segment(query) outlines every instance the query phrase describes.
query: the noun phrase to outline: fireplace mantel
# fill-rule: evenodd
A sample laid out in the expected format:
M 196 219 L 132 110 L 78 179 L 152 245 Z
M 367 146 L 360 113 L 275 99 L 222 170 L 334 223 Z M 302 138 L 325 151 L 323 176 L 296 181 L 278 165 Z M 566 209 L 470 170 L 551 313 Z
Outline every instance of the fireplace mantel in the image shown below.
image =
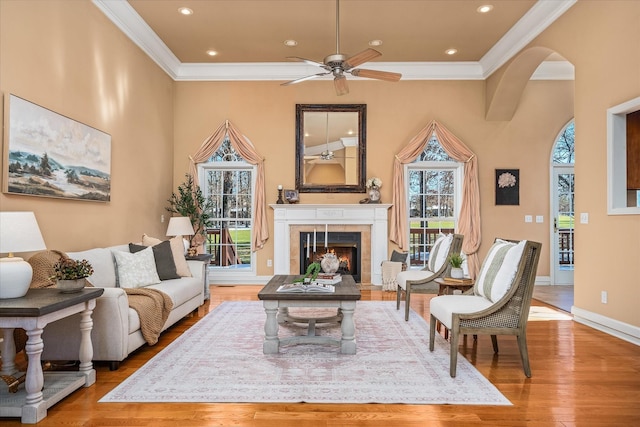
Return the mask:
M 291 226 L 298 225 L 317 226 L 319 232 L 324 233 L 325 225 L 329 227 L 334 226 L 363 225 L 370 226 L 371 235 L 370 262 L 371 270 L 370 275 L 372 284 L 382 284 L 381 263 L 388 258 L 388 209 L 393 205 L 385 204 L 269 204 L 274 211 L 274 274 L 298 274 L 297 270 L 291 272 L 290 261 L 292 257 L 291 246 Z

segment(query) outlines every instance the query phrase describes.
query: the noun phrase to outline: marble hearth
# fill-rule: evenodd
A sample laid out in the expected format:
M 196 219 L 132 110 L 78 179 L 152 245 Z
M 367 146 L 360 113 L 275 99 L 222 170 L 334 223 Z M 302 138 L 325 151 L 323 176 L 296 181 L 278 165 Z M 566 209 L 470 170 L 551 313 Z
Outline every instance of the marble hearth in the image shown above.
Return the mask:
M 362 283 L 382 284 L 381 263 L 388 258 L 388 210 L 391 204 L 345 204 L 327 205 L 305 204 L 271 204 L 270 206 L 274 211 L 274 274 L 299 274 L 300 264 L 300 233 L 312 233 L 316 231 L 318 240 L 323 240 L 325 229 L 329 232 L 361 232 L 361 239 Z

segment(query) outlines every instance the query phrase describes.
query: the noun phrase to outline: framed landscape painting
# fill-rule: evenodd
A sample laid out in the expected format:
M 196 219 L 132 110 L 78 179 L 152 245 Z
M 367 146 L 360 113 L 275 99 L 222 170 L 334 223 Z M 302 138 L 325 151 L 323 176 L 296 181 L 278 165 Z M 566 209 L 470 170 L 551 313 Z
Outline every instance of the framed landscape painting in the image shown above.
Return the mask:
M 5 150 L 3 189 L 4 193 L 82 200 L 106 202 L 110 201 L 111 145 L 111 138 L 108 134 L 11 94 L 8 103 L 8 146 Z

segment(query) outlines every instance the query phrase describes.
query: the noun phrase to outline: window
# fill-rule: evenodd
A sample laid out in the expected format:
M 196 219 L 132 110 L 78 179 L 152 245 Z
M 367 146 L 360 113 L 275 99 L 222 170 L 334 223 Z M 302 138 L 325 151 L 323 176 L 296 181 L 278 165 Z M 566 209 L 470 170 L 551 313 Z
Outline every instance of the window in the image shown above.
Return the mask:
M 212 254 L 212 268 L 223 274 L 231 274 L 255 272 L 253 257 L 251 250 L 252 233 L 253 191 L 255 183 L 255 167 L 246 162 L 231 146 L 229 140 L 225 139 L 221 146 L 210 158 L 208 162 L 199 165 L 200 180 L 204 196 L 210 200 L 212 207 L 210 226 L 207 231 L 207 239 L 205 243 L 206 252 Z
M 430 140 L 422 154 L 412 163 L 405 166 L 405 175 L 408 188 L 407 194 L 408 198 L 407 202 L 409 219 L 409 241 L 410 266 L 414 268 L 423 268 L 427 264 L 429 253 L 439 233 L 453 233 L 456 228 L 460 202 L 463 169 L 463 165 L 448 156 L 434 135 Z
M 627 167 L 629 147 L 628 142 L 628 127 L 631 126 L 635 131 L 636 138 L 640 134 L 640 130 L 633 128 L 638 125 L 632 119 L 635 113 L 640 111 L 640 96 L 607 110 L 607 150 L 608 166 L 607 174 L 608 181 L 607 202 L 608 214 L 612 215 L 629 214 L 640 214 L 640 189 L 632 188 L 628 185 Z M 634 144 L 638 144 L 637 139 Z

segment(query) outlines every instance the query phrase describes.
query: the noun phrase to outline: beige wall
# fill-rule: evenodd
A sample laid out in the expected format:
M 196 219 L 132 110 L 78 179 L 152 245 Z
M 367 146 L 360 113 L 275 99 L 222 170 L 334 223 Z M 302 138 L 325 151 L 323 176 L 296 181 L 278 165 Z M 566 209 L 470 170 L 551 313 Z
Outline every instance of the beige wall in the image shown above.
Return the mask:
M 382 200 L 389 203 L 393 156 L 432 118 L 443 123 L 479 156 L 483 232 L 482 257 L 495 236 L 538 240 L 545 245 L 537 275 L 549 276 L 549 157 L 554 138 L 574 113 L 573 82 L 529 82 L 513 119 L 507 122 L 485 121 L 485 81 L 402 81 L 398 83 L 350 81 L 351 94 L 336 98 L 330 82 L 309 82 L 284 88 L 276 82 L 173 82 L 88 1 L 0 1 L 0 92 L 15 94 L 104 131 L 112 135 L 112 199 L 110 204 L 79 202 L 0 194 L 0 210 L 35 210 L 49 248 L 72 250 L 132 241 L 143 232 L 162 235 L 166 226 L 159 221 L 171 191 L 184 180 L 190 154 L 196 151 L 204 139 L 227 118 L 251 139 L 266 161 L 267 202 L 275 203 L 278 183 L 290 189 L 294 182 L 294 120 L 296 103 L 366 103 L 368 107 L 368 175 L 383 178 Z M 639 327 L 640 323 L 633 298 L 629 298 L 637 284 L 630 279 L 640 277 L 640 221 L 637 216 L 613 217 L 606 215 L 606 108 L 640 95 L 639 15 L 640 1 L 581 1 L 571 9 L 531 44 L 552 48 L 576 65 L 575 110 L 577 134 L 577 211 L 590 213 L 590 224 L 577 226 L 576 306 Z M 494 206 L 493 177 L 495 168 L 520 168 L 521 206 Z M 357 203 L 364 194 L 301 194 L 301 203 Z M 258 255 L 258 275 L 270 274 L 265 261 L 273 257 L 272 239 Z M 526 214 L 545 216 L 545 224 L 524 224 Z M 600 289 L 609 290 L 609 305 L 599 304 Z
M 34 210 L 48 248 L 70 251 L 139 240 L 141 233 L 163 236 L 167 225 L 160 223 L 160 215 L 165 214 L 164 208 L 173 188 L 173 81 L 120 31 L 89 1 L 2 1 L 0 5 L 0 91 L 6 100 L 11 93 L 110 134 L 112 174 L 111 202 L 106 203 L 86 202 L 17 195 L 0 194 L 0 210 Z M 6 153 L 8 115 L 4 114 L 5 127 L 3 147 Z M 2 177 L 6 173 L 2 162 Z
M 283 88 L 276 82 L 192 82 L 176 84 L 175 120 L 176 160 L 174 179 L 180 182 L 187 170 L 188 156 L 196 152 L 202 142 L 226 119 L 232 121 L 252 142 L 265 159 L 266 194 L 268 203 L 275 203 L 278 184 L 294 189 L 295 179 L 295 103 L 367 103 L 367 177 L 378 176 L 383 180 L 382 202 L 390 202 L 393 158 L 417 133 L 433 119 L 438 120 L 460 138 L 479 156 L 483 242 L 480 253 L 484 255 L 495 237 L 538 240 L 544 244 L 538 275 L 549 276 L 549 161 L 554 139 L 573 115 L 573 82 L 532 82 L 525 92 L 518 112 L 510 122 L 487 122 L 484 118 L 484 83 L 479 81 L 436 82 L 406 81 L 395 83 L 350 81 L 350 94 L 339 98 L 334 95 L 331 82 L 311 82 Z M 521 178 L 521 198 L 519 206 L 495 206 L 494 184 L 495 168 L 519 168 Z M 300 203 L 358 203 L 365 194 L 321 194 L 301 193 Z M 266 268 L 266 260 L 273 257 L 272 241 L 268 241 L 264 250 L 258 252 L 258 275 L 272 274 L 272 268 Z M 523 223 L 526 214 L 545 216 L 544 224 Z M 272 212 L 269 208 L 269 227 L 272 232 L 273 222 Z

